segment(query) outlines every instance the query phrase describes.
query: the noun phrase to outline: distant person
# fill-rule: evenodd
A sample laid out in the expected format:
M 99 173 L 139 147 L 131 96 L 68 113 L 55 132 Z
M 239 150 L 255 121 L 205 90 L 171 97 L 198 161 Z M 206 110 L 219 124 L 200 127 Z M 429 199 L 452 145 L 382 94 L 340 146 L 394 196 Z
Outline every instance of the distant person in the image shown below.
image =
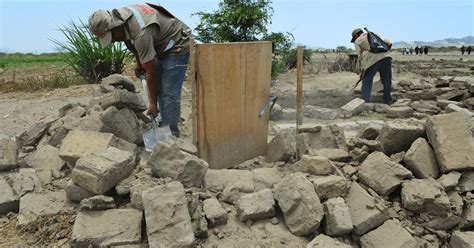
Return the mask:
M 362 80 L 362 97 L 365 102 L 370 102 L 373 80 L 373 79 L 378 71 L 383 85 L 383 102 L 386 104 L 392 104 L 391 90 L 392 80 L 392 59 L 389 51 L 380 53 L 374 53 L 370 52 L 370 46 L 367 33 L 364 33 L 361 29 L 357 28 L 352 33 L 351 43 L 354 43 L 356 52 L 361 63 L 362 70 L 361 74 Z M 384 41 L 391 50 L 392 43 L 386 39 Z
M 466 48 L 468 49 L 466 50 L 468 55 L 470 55 L 471 51 L 472 51 L 472 47 L 470 45 Z
M 416 55 L 418 55 L 420 50 L 421 49 L 417 46 L 416 45 L 415 51 Z
M 410 55 L 412 55 L 414 50 L 413 47 L 410 47 L 409 52 Z
M 423 50 L 425 55 L 428 55 L 429 50 L 428 46 L 425 46 Z
M 463 45 L 460 50 L 461 51 L 461 55 L 464 55 L 466 49 L 464 45 Z

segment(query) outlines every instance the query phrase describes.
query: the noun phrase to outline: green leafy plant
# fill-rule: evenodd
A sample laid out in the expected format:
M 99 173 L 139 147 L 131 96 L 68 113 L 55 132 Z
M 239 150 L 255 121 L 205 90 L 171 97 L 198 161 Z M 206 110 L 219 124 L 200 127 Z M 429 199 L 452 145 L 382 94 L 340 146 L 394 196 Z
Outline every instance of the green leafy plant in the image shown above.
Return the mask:
M 61 50 L 66 52 L 65 59 L 66 63 L 70 66 L 82 77 L 89 83 L 99 83 L 101 79 L 115 73 L 123 73 L 126 64 L 131 57 L 122 43 L 114 43 L 107 47 L 103 48 L 100 43 L 98 38 L 90 32 L 85 22 L 79 21 L 79 23 L 71 22 L 70 26 L 66 27 L 60 27 L 59 29 L 66 38 L 66 42 L 61 42 L 57 40 L 52 40 Z
M 192 14 L 199 16 L 200 22 L 195 29 L 196 35 L 196 39 L 202 42 L 228 42 L 251 41 L 259 40 L 263 34 L 267 32 L 267 24 L 271 23 L 271 17 L 273 13 L 273 9 L 270 5 L 272 1 L 262 0 L 258 1 L 250 0 L 224 0 L 219 3 L 219 9 L 213 13 L 199 12 Z

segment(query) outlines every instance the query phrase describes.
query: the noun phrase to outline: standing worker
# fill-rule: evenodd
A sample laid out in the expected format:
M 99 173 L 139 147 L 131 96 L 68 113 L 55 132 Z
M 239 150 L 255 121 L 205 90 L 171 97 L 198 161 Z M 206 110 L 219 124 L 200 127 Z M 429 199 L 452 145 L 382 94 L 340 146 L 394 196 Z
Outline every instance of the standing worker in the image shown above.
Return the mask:
M 461 55 L 464 55 L 464 53 L 466 49 L 464 45 L 463 45 L 460 50 L 461 51 Z
M 379 72 L 382 84 L 383 84 L 383 102 L 386 104 L 392 104 L 391 92 L 392 76 L 392 59 L 389 51 L 378 53 L 371 52 L 370 44 L 368 38 L 368 33 L 364 33 L 361 29 L 357 28 L 352 33 L 351 43 L 355 43 L 355 49 L 360 61 L 363 72 L 361 73 L 362 81 L 362 97 L 365 102 L 369 102 L 371 95 L 373 79 L 376 73 Z M 391 49 L 392 43 L 388 40 L 384 40 L 390 50 Z
M 466 50 L 468 55 L 470 55 L 471 51 L 472 51 L 472 47 L 470 45 L 466 48 L 468 49 Z
M 135 74 L 139 77 L 145 73 L 149 95 L 149 106 L 148 113 L 157 116 L 159 107 L 161 116 L 160 125 L 169 127 L 174 136 L 179 137 L 180 132 L 178 126 L 180 119 L 181 91 L 189 59 L 189 50 L 191 31 L 189 27 L 161 6 L 150 4 L 135 4 L 123 8 L 115 9 L 111 11 L 99 10 L 93 13 L 89 19 L 89 30 L 100 39 L 101 46 L 105 47 L 116 41 L 124 41 L 127 47 L 133 54 L 136 60 Z
M 428 55 L 429 50 L 428 46 L 425 46 L 423 50 L 425 55 Z

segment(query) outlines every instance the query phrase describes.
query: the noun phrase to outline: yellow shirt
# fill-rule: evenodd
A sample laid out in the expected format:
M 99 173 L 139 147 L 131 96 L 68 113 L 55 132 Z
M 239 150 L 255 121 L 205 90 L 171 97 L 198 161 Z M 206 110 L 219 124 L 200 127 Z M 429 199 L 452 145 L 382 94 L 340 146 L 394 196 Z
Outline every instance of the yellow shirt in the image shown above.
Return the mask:
M 370 50 L 370 45 L 367 37 L 367 33 L 364 33 L 358 37 L 355 41 L 354 43 L 355 45 L 355 49 L 359 59 L 360 60 L 362 69 L 366 70 L 376 63 L 377 62 L 387 57 L 391 57 L 390 52 L 390 51 L 383 53 L 371 53 Z M 392 44 L 389 40 L 385 39 L 384 41 L 388 44 Z

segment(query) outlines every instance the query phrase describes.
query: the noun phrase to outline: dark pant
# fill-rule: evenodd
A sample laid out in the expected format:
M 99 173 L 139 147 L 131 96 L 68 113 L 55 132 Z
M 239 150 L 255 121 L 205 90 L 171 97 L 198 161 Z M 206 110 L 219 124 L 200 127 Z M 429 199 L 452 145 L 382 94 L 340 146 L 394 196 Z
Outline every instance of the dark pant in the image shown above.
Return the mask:
M 158 92 L 157 97 L 157 101 L 159 106 L 161 117 L 160 123 L 163 125 L 169 126 L 173 135 L 179 136 L 179 130 L 178 126 L 180 119 L 180 113 L 181 91 L 189 59 L 189 53 L 182 54 L 170 55 L 163 58 L 156 58 L 157 84 L 157 88 Z
M 392 101 L 391 95 L 392 75 L 392 70 L 391 68 L 392 64 L 392 60 L 389 56 L 377 62 L 366 70 L 362 82 L 362 97 L 366 103 L 370 101 L 371 93 L 372 89 L 373 79 L 376 73 L 379 72 L 382 84 L 383 84 L 383 102 L 389 105 Z

